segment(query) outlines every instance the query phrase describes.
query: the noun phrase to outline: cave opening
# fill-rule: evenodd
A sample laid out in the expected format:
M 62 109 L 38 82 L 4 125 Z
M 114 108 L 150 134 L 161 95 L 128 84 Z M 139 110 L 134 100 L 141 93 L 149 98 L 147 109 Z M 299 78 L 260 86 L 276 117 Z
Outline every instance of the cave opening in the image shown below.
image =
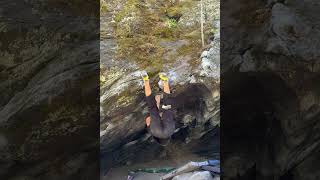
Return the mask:
M 225 75 L 221 82 L 221 145 L 222 167 L 226 175 L 231 174 L 230 178 L 237 176 L 241 179 L 244 177 L 247 179 L 266 179 L 274 177 L 279 173 L 277 168 L 277 144 L 283 136 L 283 132 L 280 119 L 277 119 L 276 113 L 278 112 L 279 105 L 289 99 L 294 99 L 296 95 L 291 91 L 283 80 L 277 75 L 270 73 L 230 73 Z M 228 173 L 232 168 L 232 163 L 239 163 L 240 165 L 237 174 Z

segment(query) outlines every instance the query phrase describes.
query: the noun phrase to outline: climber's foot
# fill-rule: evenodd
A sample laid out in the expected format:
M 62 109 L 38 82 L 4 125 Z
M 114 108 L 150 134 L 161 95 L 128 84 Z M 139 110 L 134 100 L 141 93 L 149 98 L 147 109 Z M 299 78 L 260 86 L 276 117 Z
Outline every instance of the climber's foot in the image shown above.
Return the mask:
M 163 88 L 163 92 L 168 93 L 166 94 L 170 94 L 169 79 L 169 78 L 166 73 L 159 73 L 159 77 L 161 82 L 159 83 L 161 84 Z
M 149 77 L 146 71 L 142 71 L 144 72 L 141 72 L 141 76 L 143 80 L 144 81 L 148 81 L 149 79 Z
M 160 74 L 159 72 L 159 78 L 162 80 L 160 81 L 164 81 L 164 82 L 169 80 L 169 79 L 166 73 L 161 72 Z

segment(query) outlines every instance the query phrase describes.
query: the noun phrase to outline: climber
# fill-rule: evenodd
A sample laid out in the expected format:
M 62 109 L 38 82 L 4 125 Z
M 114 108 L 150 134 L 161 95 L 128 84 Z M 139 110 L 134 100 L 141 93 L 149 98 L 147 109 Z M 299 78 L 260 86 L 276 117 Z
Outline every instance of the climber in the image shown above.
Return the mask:
M 149 77 L 147 73 L 143 71 L 142 76 L 144 83 L 145 94 L 149 112 L 150 115 L 146 117 L 145 121 L 148 129 L 154 138 L 160 145 L 165 146 L 170 142 L 171 135 L 174 133 L 175 129 L 174 112 L 173 108 L 174 108 L 173 98 L 171 96 L 169 84 L 169 79 L 165 73 L 159 73 L 160 82 L 163 86 L 163 98 L 159 95 L 154 96 L 154 94 L 152 93 L 149 81 Z

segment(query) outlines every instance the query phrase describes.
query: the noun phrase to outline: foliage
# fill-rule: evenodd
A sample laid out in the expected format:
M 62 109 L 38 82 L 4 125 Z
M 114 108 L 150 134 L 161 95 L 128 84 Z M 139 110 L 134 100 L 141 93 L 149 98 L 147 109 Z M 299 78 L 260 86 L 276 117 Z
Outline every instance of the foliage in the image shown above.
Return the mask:
M 167 27 L 172 28 L 176 28 L 177 26 L 177 21 L 174 19 L 170 18 L 168 19 L 167 19 L 165 23 Z

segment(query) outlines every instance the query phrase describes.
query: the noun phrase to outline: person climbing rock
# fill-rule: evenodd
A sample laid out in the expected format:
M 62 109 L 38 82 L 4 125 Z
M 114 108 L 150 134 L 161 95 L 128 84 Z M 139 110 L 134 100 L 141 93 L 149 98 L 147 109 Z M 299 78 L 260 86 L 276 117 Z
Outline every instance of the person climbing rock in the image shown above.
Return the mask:
M 165 73 L 159 73 L 160 82 L 163 88 L 163 98 L 161 98 L 161 95 L 155 95 L 153 94 L 150 86 L 149 77 L 147 73 L 143 71 L 142 76 L 144 83 L 144 87 L 146 99 L 148 110 L 150 115 L 146 119 L 146 124 L 149 131 L 157 142 L 163 146 L 167 146 L 170 141 L 171 135 L 175 132 L 174 109 L 174 100 L 171 95 L 170 90 L 169 83 L 169 79 Z

